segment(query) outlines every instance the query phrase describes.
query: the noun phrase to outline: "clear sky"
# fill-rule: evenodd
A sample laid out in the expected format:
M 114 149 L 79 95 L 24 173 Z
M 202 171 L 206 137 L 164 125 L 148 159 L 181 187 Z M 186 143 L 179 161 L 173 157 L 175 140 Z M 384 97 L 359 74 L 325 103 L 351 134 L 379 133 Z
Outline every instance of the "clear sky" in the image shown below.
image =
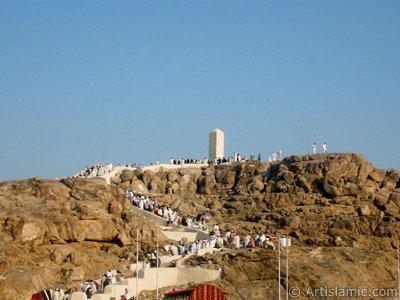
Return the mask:
M 0 180 L 28 178 L 38 176 L 53 178 L 73 175 L 86 166 L 101 162 L 149 164 L 157 159 L 165 163 L 172 157 L 194 158 L 208 156 L 208 134 L 214 127 L 225 131 L 225 151 L 228 156 L 235 151 L 245 155 L 261 153 L 264 160 L 274 151 L 282 149 L 284 155 L 309 153 L 314 140 L 320 147 L 326 140 L 329 152 L 358 152 L 379 168 L 399 168 L 400 60 L 400 1 L 87 1 L 1 1 L 0 6 Z

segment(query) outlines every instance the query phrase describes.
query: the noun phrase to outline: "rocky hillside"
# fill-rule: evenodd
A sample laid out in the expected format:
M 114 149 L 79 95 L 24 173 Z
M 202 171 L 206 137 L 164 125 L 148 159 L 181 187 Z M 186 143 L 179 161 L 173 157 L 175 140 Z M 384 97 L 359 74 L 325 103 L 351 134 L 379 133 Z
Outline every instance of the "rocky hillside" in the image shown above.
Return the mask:
M 61 287 L 73 287 L 74 283 L 97 277 L 109 268 L 115 268 L 127 273 L 125 269 L 136 250 L 133 246 L 137 227 L 139 223 L 145 242 L 141 246 L 143 251 L 150 250 L 155 242 L 154 226 L 130 211 L 131 205 L 118 187 L 107 185 L 103 179 L 64 179 L 60 181 L 50 181 L 37 178 L 31 180 L 0 182 L 0 299 L 30 299 L 33 292 L 48 288 Z
M 135 192 L 154 195 L 183 213 L 195 215 L 199 212 L 208 212 L 212 217 L 211 222 L 219 222 L 223 229 L 233 228 L 240 233 L 266 231 L 272 234 L 289 234 L 295 238 L 298 245 L 319 246 L 376 246 L 381 249 L 388 249 L 396 239 L 398 231 L 397 221 L 400 220 L 400 191 L 399 174 L 393 170 L 384 171 L 376 168 L 358 154 L 331 154 L 310 156 L 291 156 L 279 163 L 267 164 L 251 161 L 234 166 L 222 166 L 199 169 L 184 169 L 173 171 L 124 171 L 113 179 L 114 184 L 122 188 L 132 188 Z M 375 239 L 380 239 L 377 246 Z
M 123 189 L 131 188 L 137 193 L 152 196 L 178 210 L 182 215 L 208 212 L 211 216 L 210 223 L 219 222 L 221 230 L 234 229 L 238 234 L 266 232 L 275 235 L 291 235 L 293 241 L 290 283 L 301 287 L 302 297 L 307 297 L 307 287 L 329 285 L 377 287 L 395 287 L 397 272 L 396 250 L 399 232 L 400 206 L 399 174 L 392 170 L 385 171 L 377 169 L 358 154 L 331 154 L 310 156 L 291 156 L 278 163 L 267 164 L 250 161 L 238 165 L 174 170 L 144 171 L 138 169 L 134 171 L 126 170 L 114 177 L 110 186 L 104 180 L 66 179 L 59 181 L 50 181 L 38 179 L 0 183 L 0 273 L 0 299 L 28 299 L 33 291 L 48 287 L 69 286 L 75 281 L 90 278 L 110 267 L 124 269 L 135 250 L 134 240 L 138 223 L 145 238 L 140 250 L 145 251 L 155 246 L 155 228 L 131 210 L 131 204 L 124 198 Z M 188 264 L 223 268 L 224 279 L 216 283 L 228 293 L 229 299 L 273 299 L 277 293 L 277 253 L 271 250 L 259 249 L 224 252 L 203 258 L 199 257 L 189 260 Z

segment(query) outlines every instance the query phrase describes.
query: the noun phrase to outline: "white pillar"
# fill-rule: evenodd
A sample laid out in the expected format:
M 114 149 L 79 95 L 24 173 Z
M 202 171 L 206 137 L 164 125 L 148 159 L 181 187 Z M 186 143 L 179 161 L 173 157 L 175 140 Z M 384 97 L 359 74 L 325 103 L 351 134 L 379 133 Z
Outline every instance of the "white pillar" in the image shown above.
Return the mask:
M 224 133 L 219 129 L 213 129 L 209 134 L 209 160 L 213 160 L 217 158 L 223 158 L 224 156 Z

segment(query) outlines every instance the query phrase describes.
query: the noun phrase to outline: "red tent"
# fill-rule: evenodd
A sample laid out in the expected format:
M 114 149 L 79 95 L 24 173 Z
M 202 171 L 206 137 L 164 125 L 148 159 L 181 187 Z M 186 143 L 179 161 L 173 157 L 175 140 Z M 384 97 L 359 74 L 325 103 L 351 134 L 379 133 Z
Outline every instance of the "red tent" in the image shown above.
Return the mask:
M 31 300 L 42 300 L 43 299 L 40 292 L 38 293 L 37 293 L 33 295 L 32 296 Z
M 203 284 L 194 288 L 182 290 L 171 291 L 164 294 L 164 300 L 225 300 L 227 299 L 223 292 L 218 288 L 214 286 L 207 284 Z

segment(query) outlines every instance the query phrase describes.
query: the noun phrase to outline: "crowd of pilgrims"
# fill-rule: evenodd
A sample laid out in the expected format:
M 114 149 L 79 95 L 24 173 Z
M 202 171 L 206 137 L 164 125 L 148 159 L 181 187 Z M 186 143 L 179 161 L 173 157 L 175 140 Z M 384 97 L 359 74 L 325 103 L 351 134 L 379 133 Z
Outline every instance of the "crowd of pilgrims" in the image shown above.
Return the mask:
M 107 164 L 99 163 L 101 164 L 96 164 L 92 166 L 87 166 L 81 171 L 76 175 L 73 177 L 84 178 L 90 178 L 99 177 L 111 172 L 113 170 L 113 166 L 112 163 Z
M 254 237 L 249 234 L 244 236 L 242 242 L 240 240 L 240 236 L 233 230 L 227 230 L 222 236 L 218 224 L 215 224 L 212 228 L 209 239 L 199 240 L 192 243 L 180 243 L 177 245 L 169 245 L 167 251 L 173 255 L 185 255 L 191 253 L 197 253 L 199 250 L 211 248 L 220 248 L 224 247 L 232 249 L 262 247 L 269 247 L 275 250 L 276 248 L 274 243 L 275 237 L 268 234 L 261 233 L 254 236 Z M 167 206 L 158 205 L 157 200 L 143 196 L 137 196 L 130 190 L 125 191 L 126 196 L 131 202 L 135 206 L 139 208 L 153 213 L 167 220 L 167 225 L 171 224 L 184 226 L 208 232 L 209 213 L 199 213 L 196 217 L 188 215 L 184 216 L 180 216 L 178 212 L 172 208 Z M 154 253 L 150 253 L 144 258 L 148 260 L 148 266 L 156 266 L 156 256 Z
M 163 248 L 167 256 L 170 255 L 179 255 L 183 256 L 199 252 L 206 249 L 219 249 L 226 248 L 233 249 L 262 247 L 276 249 L 275 242 L 277 237 L 262 233 L 253 236 L 249 234 L 245 235 L 241 241 L 240 236 L 233 230 L 228 230 L 222 235 L 217 223 L 212 228 L 209 238 L 197 240 L 191 243 L 186 243 L 180 242 L 176 245 L 165 245 Z M 209 217 L 208 213 L 199 214 L 195 217 L 189 215 L 181 217 L 177 211 L 170 207 L 158 205 L 157 200 L 143 196 L 137 196 L 130 190 L 125 191 L 126 196 L 134 206 L 153 213 L 167 220 L 167 225 L 171 224 L 184 226 L 208 232 L 208 224 Z M 80 290 L 86 294 L 87 299 L 91 299 L 92 295 L 103 292 L 105 287 L 110 284 L 120 284 L 124 277 L 119 270 L 109 270 L 97 280 L 88 280 L 80 284 Z M 171 157 L 170 164 L 203 164 L 216 165 L 241 161 L 248 159 L 236 152 L 233 157 L 225 158 L 218 158 L 213 161 L 205 159 L 184 159 L 176 160 Z M 74 177 L 87 178 L 98 177 L 113 171 L 113 165 L 111 164 L 96 164 L 81 171 Z M 163 256 L 159 256 L 158 265 L 157 262 L 157 248 L 154 251 L 146 254 L 142 257 L 144 268 L 159 267 Z M 69 290 L 64 293 L 63 290 L 56 289 L 50 294 L 53 300 L 68 300 L 71 294 L 75 290 Z M 134 298 L 126 288 L 125 294 L 121 296 L 121 300 L 130 300 Z M 281 159 L 281 151 L 273 153 L 271 161 Z M 126 164 L 125 167 L 136 167 L 136 164 Z M 261 161 L 261 156 L 259 153 L 256 160 Z M 254 153 L 249 158 L 255 161 Z
M 151 198 L 143 196 L 137 196 L 130 190 L 126 190 L 125 193 L 126 196 L 130 201 L 133 205 L 141 209 L 155 214 L 167 220 L 168 225 L 172 224 L 176 225 L 180 225 L 201 230 L 206 231 L 208 230 L 206 222 L 207 223 L 209 216 L 208 214 L 200 214 L 195 218 L 189 215 L 181 217 L 178 212 L 174 209 L 165 205 L 159 205 L 156 199 Z
M 233 155 L 227 158 L 225 157 L 217 158 L 213 160 L 207 160 L 207 158 L 199 159 L 188 158 L 186 159 L 176 159 L 172 157 L 170 159 L 170 164 L 176 165 L 191 164 L 204 164 L 213 165 L 230 164 L 234 162 L 239 162 L 247 160 L 248 158 L 244 155 L 235 152 Z M 85 178 L 89 178 L 100 177 L 106 174 L 111 172 L 113 169 L 113 163 L 106 164 L 102 163 L 99 163 L 92 166 L 87 166 L 77 174 L 72 177 Z M 272 156 L 268 157 L 269 162 L 282 160 L 282 152 L 280 149 L 279 151 L 273 152 Z M 124 166 L 134 168 L 141 167 L 141 164 L 137 165 L 136 163 L 134 164 L 118 164 L 118 167 Z M 253 152 L 249 158 L 251 160 L 256 160 L 261 161 L 261 153 L 256 157 Z M 159 165 L 161 161 L 157 160 L 156 164 Z M 153 165 L 153 163 L 150 164 Z
M 209 238 L 198 240 L 191 243 L 185 243 L 181 242 L 176 245 L 166 245 L 162 247 L 164 255 L 159 254 L 162 250 L 159 250 L 158 263 L 157 262 L 157 249 L 147 254 L 141 255 L 141 260 L 144 268 L 153 268 L 161 266 L 163 257 L 174 256 L 179 255 L 183 257 L 187 255 L 200 253 L 202 250 L 227 248 L 232 249 L 262 247 L 276 249 L 275 242 L 276 238 L 266 234 L 258 234 L 254 237 L 248 234 L 244 238 L 241 244 L 239 235 L 233 230 L 229 230 L 222 235 L 218 224 L 214 224 Z M 118 270 L 108 270 L 99 279 L 93 280 L 91 279 L 81 283 L 79 290 L 85 293 L 89 300 L 95 293 L 102 293 L 107 285 L 120 285 L 125 276 Z M 65 292 L 59 289 L 55 289 L 53 293 L 49 293 L 52 297 L 42 297 L 42 299 L 63 300 L 69 300 L 71 294 L 76 291 L 72 289 Z M 126 287 L 124 295 L 121 295 L 120 300 L 134 300 L 134 297 Z
M 31 299 L 58 300 L 69 300 L 73 292 L 79 291 L 86 294 L 87 299 L 91 299 L 94 294 L 99 293 L 103 293 L 106 286 L 109 285 L 120 285 L 125 276 L 119 271 L 111 269 L 106 272 L 102 274 L 100 278 L 94 280 L 90 279 L 80 283 L 79 289 L 71 289 L 64 291 L 63 289 L 47 290 L 42 291 L 34 295 Z M 121 296 L 120 300 L 134 300 L 134 296 L 130 292 L 128 288 L 125 288 L 124 294 Z
M 100 279 L 94 280 L 89 280 L 85 282 L 80 284 L 80 290 L 86 294 L 87 299 L 91 299 L 92 295 L 98 293 L 102 293 L 107 285 L 120 285 L 123 279 L 124 279 L 124 275 L 120 271 L 116 270 L 111 270 L 111 269 L 104 273 Z M 130 292 L 128 288 L 125 288 L 125 291 L 123 295 L 122 294 L 120 300 L 134 300 L 134 296 Z
M 206 158 L 200 159 L 178 159 L 178 160 L 171 157 L 170 160 L 170 164 L 178 165 L 181 164 L 204 164 L 213 165 L 230 164 L 234 162 L 238 162 L 245 161 L 248 159 L 246 156 L 236 152 L 233 154 L 234 155 L 227 158 L 225 157 L 220 157 L 216 158 L 213 160 L 207 160 Z M 254 153 L 252 153 L 249 158 L 251 160 L 256 160 L 261 161 L 261 154 L 260 154 L 256 157 Z M 277 160 L 275 157 L 274 161 Z M 281 154 L 281 151 L 278 153 Z M 277 155 L 276 153 L 275 156 Z
M 242 243 L 241 243 L 239 235 L 233 230 L 229 230 L 222 235 L 219 229 L 219 225 L 215 224 L 210 233 L 210 237 L 187 243 L 181 242 L 171 245 L 164 245 L 162 248 L 164 253 L 162 256 L 159 251 L 158 260 L 158 266 L 160 266 L 164 257 L 179 256 L 184 257 L 191 254 L 198 254 L 210 249 L 238 249 L 242 248 L 247 249 L 259 247 L 268 248 L 275 250 L 276 237 L 267 234 L 261 233 L 253 237 L 249 234 L 244 236 Z M 153 268 L 157 267 L 157 249 L 154 249 L 154 251 L 147 253 L 142 257 L 143 267 L 146 268 Z
M 172 156 L 170 159 L 170 164 L 176 165 L 183 164 L 207 164 L 208 162 L 206 158 L 200 159 L 195 159 L 191 158 L 183 159 L 184 158 L 178 159 L 174 159 Z
M 208 249 L 219 249 L 226 248 L 230 249 L 251 248 L 261 247 L 275 249 L 276 238 L 268 234 L 260 233 L 254 236 L 248 234 L 243 237 L 242 242 L 239 235 L 233 230 L 228 230 L 222 234 L 218 224 L 213 224 L 209 237 L 186 243 L 182 241 L 174 245 L 164 245 L 160 250 L 155 249 L 151 252 L 142 254 L 140 260 L 145 268 L 154 268 L 161 265 L 163 258 L 173 256 L 180 256 L 184 257 L 191 254 L 197 254 Z M 192 228 L 197 228 L 204 231 L 208 231 L 207 224 L 209 217 L 208 213 L 200 214 L 194 219 L 190 216 L 180 217 L 177 211 L 167 206 L 158 206 L 157 201 L 143 196 L 137 197 L 130 190 L 126 190 L 126 197 L 130 199 L 133 205 L 137 206 L 138 208 L 152 212 L 168 220 L 168 224 L 173 224 L 185 226 Z M 96 293 L 102 293 L 107 285 L 120 285 L 125 276 L 118 270 L 109 270 L 96 280 L 88 280 L 80 284 L 80 291 L 85 293 L 88 300 Z M 49 299 L 58 300 L 68 300 L 71 294 L 75 290 L 70 290 L 65 293 L 57 288 Z M 121 296 L 121 300 L 135 300 L 127 288 L 125 294 Z
M 244 236 L 242 243 L 241 244 L 240 237 L 235 231 L 231 230 L 227 231 L 223 236 L 220 233 L 218 224 L 215 224 L 209 238 L 200 239 L 190 243 L 186 243 L 180 242 L 176 245 L 167 245 L 163 247 L 168 254 L 174 256 L 179 255 L 183 256 L 194 253 L 198 253 L 203 250 L 212 249 L 220 249 L 224 248 L 235 249 L 245 248 L 246 249 L 259 247 L 276 249 L 275 242 L 276 238 L 267 234 L 262 233 L 255 236 L 254 237 L 249 234 Z M 149 253 L 147 256 L 147 267 L 156 267 L 156 253 Z

